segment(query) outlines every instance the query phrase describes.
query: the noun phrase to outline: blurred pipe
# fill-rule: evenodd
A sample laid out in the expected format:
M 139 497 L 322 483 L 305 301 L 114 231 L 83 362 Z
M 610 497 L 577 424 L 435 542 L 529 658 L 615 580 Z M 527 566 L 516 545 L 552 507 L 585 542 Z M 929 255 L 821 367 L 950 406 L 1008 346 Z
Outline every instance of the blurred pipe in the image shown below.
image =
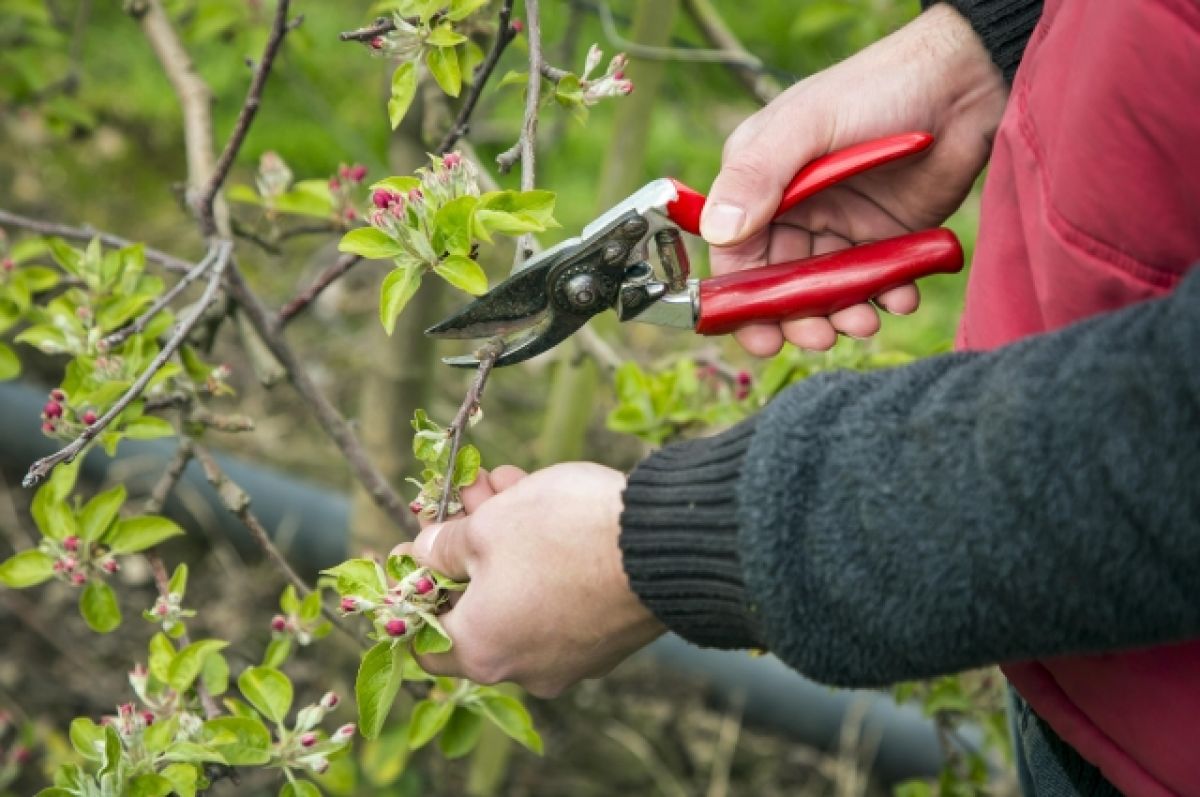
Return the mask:
M 666 636 L 639 654 L 709 683 L 720 700 L 744 699 L 746 719 L 758 725 L 771 727 L 813 747 L 835 751 L 845 719 L 867 704 L 860 738 L 879 742 L 871 770 L 886 783 L 937 773 L 942 757 L 933 725 L 916 708 L 899 706 L 881 692 L 833 689 L 806 680 L 772 656 L 752 657 L 745 653 L 699 649 L 674 636 Z M 300 572 L 310 575 L 345 559 L 350 503 L 346 495 L 304 480 L 286 476 L 229 456 L 219 456 L 222 466 L 251 496 L 257 513 L 272 535 L 286 529 L 288 557 Z M 54 444 L 40 433 L 39 415 L 46 391 L 17 383 L 0 383 L 0 467 L 20 479 L 29 463 L 53 450 Z M 98 449 L 87 457 L 82 475 L 88 482 L 100 482 L 115 463 L 138 475 L 126 480 L 131 489 L 148 489 L 173 452 L 170 441 L 124 441 L 115 462 Z M 194 490 L 208 505 L 219 529 L 249 556 L 258 550 L 240 523 L 221 507 L 217 498 L 193 462 L 181 481 L 182 490 Z M 175 494 L 165 511 L 196 531 L 193 517 Z M 976 729 L 966 729 L 968 744 L 977 745 L 981 736 Z

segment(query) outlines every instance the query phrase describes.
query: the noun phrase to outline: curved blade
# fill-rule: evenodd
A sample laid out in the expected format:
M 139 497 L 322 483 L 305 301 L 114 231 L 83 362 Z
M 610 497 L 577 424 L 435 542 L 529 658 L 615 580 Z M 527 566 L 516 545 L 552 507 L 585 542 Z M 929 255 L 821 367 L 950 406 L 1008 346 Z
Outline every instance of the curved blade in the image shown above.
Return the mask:
M 555 314 L 544 317 L 541 321 L 518 336 L 506 342 L 505 349 L 495 362 L 494 367 L 501 367 L 522 362 L 553 348 L 575 332 L 589 320 L 589 316 Z M 479 360 L 474 354 L 442 358 L 443 363 L 456 367 L 471 368 L 479 367 Z
M 556 260 L 550 259 L 512 275 L 451 316 L 426 330 L 425 335 L 449 339 L 466 339 L 504 335 L 537 323 L 546 314 L 548 307 L 547 277 Z

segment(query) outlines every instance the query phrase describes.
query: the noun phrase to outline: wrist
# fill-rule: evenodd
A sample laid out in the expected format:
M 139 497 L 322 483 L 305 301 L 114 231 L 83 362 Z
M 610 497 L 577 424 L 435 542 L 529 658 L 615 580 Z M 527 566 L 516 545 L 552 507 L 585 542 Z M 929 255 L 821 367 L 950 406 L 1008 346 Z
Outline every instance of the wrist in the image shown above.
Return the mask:
M 948 3 L 939 2 L 933 4 L 911 24 L 922 48 L 946 80 L 949 95 L 956 104 L 968 100 L 978 100 L 997 94 L 1007 97 L 1008 87 L 1003 74 L 994 62 L 983 40 L 972 27 L 968 19 Z

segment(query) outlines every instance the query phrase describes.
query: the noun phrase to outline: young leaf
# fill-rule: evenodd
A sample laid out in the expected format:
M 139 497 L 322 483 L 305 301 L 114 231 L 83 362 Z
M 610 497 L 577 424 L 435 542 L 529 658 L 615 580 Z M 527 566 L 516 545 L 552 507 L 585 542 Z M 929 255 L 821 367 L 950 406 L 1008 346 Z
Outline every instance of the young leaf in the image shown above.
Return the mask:
M 97 494 L 84 507 L 79 518 L 79 536 L 86 541 L 98 540 L 108 529 L 111 524 L 116 518 L 120 508 L 126 499 L 126 490 L 123 484 L 118 484 L 110 490 Z
M 0 341 L 0 381 L 3 381 L 14 378 L 20 374 L 21 364 L 13 350 L 5 344 Z
M 81 276 L 81 269 L 83 261 L 83 254 L 60 238 L 51 238 L 45 241 L 54 261 L 67 272 L 73 276 Z
M 294 585 L 288 584 L 281 595 L 280 602 L 280 607 L 285 614 L 295 614 L 299 609 L 299 599 Z
M 149 440 L 172 436 L 176 433 L 173 426 L 165 419 L 153 416 L 143 416 L 130 421 L 121 427 L 121 431 L 127 439 L 142 440 Z
M 169 682 L 171 665 L 176 654 L 176 649 L 168 637 L 162 633 L 157 633 L 151 639 L 148 646 L 148 669 L 152 676 L 165 683 Z
M 262 666 L 272 668 L 279 668 L 285 663 L 290 653 L 291 647 L 291 642 L 290 637 L 279 637 L 271 641 L 267 647 L 263 657 Z
M 197 790 L 200 774 L 196 766 L 190 764 L 176 763 L 169 765 L 162 770 L 161 775 L 170 782 L 175 793 L 181 797 L 195 797 Z
M 474 748 L 480 737 L 483 725 L 483 719 L 481 715 L 473 711 L 460 706 L 455 709 L 438 740 L 439 749 L 447 759 L 454 759 L 464 756 Z
M 306 596 L 300 605 L 298 613 L 301 620 L 307 622 L 311 622 L 317 619 L 321 613 L 321 605 L 322 597 L 320 587 Z
M 402 555 L 390 555 L 386 562 L 386 570 L 389 576 L 397 582 L 403 579 L 419 568 L 419 566 L 411 555 L 404 554 Z
M 186 691 L 193 683 L 200 674 L 208 657 L 226 647 L 228 643 L 224 640 L 212 639 L 194 641 L 174 655 L 167 671 L 167 682 L 178 692 Z
M 186 592 L 187 581 L 189 572 L 186 563 L 181 563 L 175 569 L 168 583 L 168 592 L 184 596 Z
M 461 21 L 479 9 L 486 5 L 489 0 L 451 0 L 447 9 L 446 14 L 447 18 L 453 21 Z
M 201 672 L 201 681 L 210 695 L 219 696 L 228 690 L 229 668 L 226 658 L 219 653 L 213 653 L 205 659 Z
M 171 537 L 183 535 L 183 530 L 174 522 L 159 516 L 142 516 L 120 520 L 104 540 L 110 546 L 112 553 L 121 554 L 138 552 L 158 544 Z
M 391 85 L 391 94 L 388 104 L 388 111 L 389 119 L 392 129 L 396 129 L 403 119 L 415 95 L 417 83 L 416 64 L 409 62 L 399 65 L 393 74 Z
M 462 77 L 457 52 L 453 47 L 434 47 L 429 50 L 426 58 L 426 62 L 430 72 L 444 92 L 452 97 L 459 96 L 462 84 Z
M 369 559 L 359 558 L 345 561 L 335 567 L 320 571 L 325 575 L 331 576 L 336 579 L 339 595 L 354 594 L 377 599 L 382 597 L 387 588 L 374 561 Z
M 359 728 L 365 739 L 373 739 L 377 737 L 391 708 L 402 681 L 403 647 L 389 642 L 379 642 L 364 655 L 356 678 L 355 691 L 359 714 Z
M 249 766 L 265 764 L 271 759 L 271 736 L 268 729 L 260 720 L 242 717 L 218 717 L 204 723 L 202 727 L 202 740 L 223 757 L 228 764 L 238 766 Z
M 79 754 L 90 761 L 99 761 L 104 742 L 104 729 L 87 717 L 79 717 L 72 720 L 69 727 L 69 738 L 72 745 Z
M 529 749 L 541 755 L 543 751 L 543 744 L 541 738 L 533 728 L 531 719 L 525 707 L 516 699 L 499 693 L 492 693 L 482 697 L 480 705 L 485 714 L 506 734 Z
M 451 24 L 447 23 L 436 26 L 432 29 L 426 40 L 428 44 L 438 48 L 453 47 L 467 41 L 467 37 L 455 31 Z
M 449 700 L 440 702 L 425 700 L 417 704 L 413 711 L 410 721 L 408 742 L 410 749 L 415 750 L 420 748 L 429 742 L 440 731 L 446 726 L 455 709 L 455 703 Z
M 10 588 L 19 589 L 37 585 L 51 578 L 54 573 L 53 568 L 54 560 L 51 556 L 36 549 L 31 549 L 16 554 L 0 564 L 0 582 Z
M 451 649 L 453 645 L 452 640 L 433 625 L 424 624 L 413 638 L 413 649 L 417 654 L 440 653 Z
M 525 86 L 528 82 L 528 73 L 525 71 L 520 71 L 510 70 L 503 76 L 497 84 L 497 88 L 502 88 L 506 86 L 515 85 Z
M 381 286 L 380 301 L 380 320 L 389 336 L 394 330 L 396 320 L 416 291 L 421 281 L 420 270 L 415 266 L 397 267 L 390 272 Z
M 155 773 L 146 773 L 132 777 L 125 793 L 129 797 L 166 797 L 173 791 L 173 784 L 166 778 Z
M 475 483 L 481 464 L 481 456 L 479 451 L 474 445 L 468 444 L 459 449 L 454 468 L 453 480 L 455 487 L 464 487 Z
M 122 617 L 114 592 L 107 583 L 96 580 L 90 580 L 80 595 L 79 609 L 84 620 L 91 629 L 99 633 L 108 633 L 114 630 L 120 625 Z
M 321 791 L 315 785 L 308 781 L 302 780 L 298 780 L 284 784 L 279 793 L 279 797 L 321 797 Z
M 368 259 L 384 260 L 393 258 L 404 253 L 404 249 L 393 239 L 380 230 L 373 227 L 360 227 L 347 232 L 341 239 L 338 246 L 339 251 L 355 254 Z
M 466 292 L 477 296 L 486 292 L 488 287 L 487 276 L 477 262 L 467 256 L 454 254 L 447 257 L 434 267 L 434 271 L 449 283 Z
M 264 667 L 252 667 L 243 671 L 238 679 L 238 686 L 244 697 L 262 714 L 276 723 L 282 722 L 291 706 L 293 695 L 293 688 L 290 680 L 280 671 Z
M 35 523 L 43 535 L 53 540 L 63 540 L 68 536 L 77 534 L 77 525 L 75 516 L 65 499 L 74 481 L 65 492 L 61 492 L 62 482 L 56 482 L 52 474 L 51 480 L 38 489 L 31 504 L 30 510 Z M 54 471 L 56 475 L 64 466 L 60 466 Z
M 472 216 L 479 201 L 477 197 L 468 195 L 455 198 L 444 204 L 435 215 L 434 224 L 444 249 L 452 255 L 469 255 L 472 244 Z
M 383 189 L 392 191 L 398 194 L 404 195 L 413 189 L 421 187 L 421 180 L 417 177 L 408 175 L 388 177 L 369 186 L 371 191 Z
M 389 786 L 401 777 L 404 771 L 409 757 L 409 752 L 406 741 L 408 736 L 408 724 L 392 724 L 376 739 L 367 742 L 363 745 L 360 760 L 362 772 L 366 779 L 372 786 L 381 787 Z

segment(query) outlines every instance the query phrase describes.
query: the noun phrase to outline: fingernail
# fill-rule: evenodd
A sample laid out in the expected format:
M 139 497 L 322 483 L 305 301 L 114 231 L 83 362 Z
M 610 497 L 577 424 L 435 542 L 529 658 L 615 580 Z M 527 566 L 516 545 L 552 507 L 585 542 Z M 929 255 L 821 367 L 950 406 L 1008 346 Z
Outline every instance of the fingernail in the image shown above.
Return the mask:
M 437 536 L 442 531 L 443 525 L 439 524 L 425 529 L 415 540 L 413 546 L 413 557 L 419 561 L 426 561 L 430 555 Z
M 733 242 L 737 239 L 744 225 L 746 215 L 743 209 L 735 205 L 724 203 L 707 204 L 703 212 L 701 220 L 701 234 L 709 244 L 721 245 Z

